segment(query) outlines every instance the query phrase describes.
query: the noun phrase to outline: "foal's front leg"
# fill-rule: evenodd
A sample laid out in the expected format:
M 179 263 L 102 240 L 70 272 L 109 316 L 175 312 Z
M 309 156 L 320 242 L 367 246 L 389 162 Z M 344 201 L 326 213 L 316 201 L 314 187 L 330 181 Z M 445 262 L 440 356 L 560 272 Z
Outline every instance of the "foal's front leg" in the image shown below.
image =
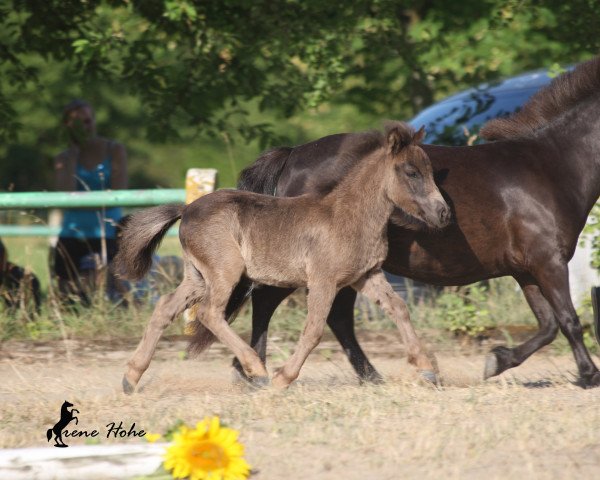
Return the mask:
M 431 383 L 438 384 L 437 376 L 439 372 L 435 356 L 427 351 L 418 337 L 410 320 L 410 316 L 406 304 L 400 296 L 395 293 L 385 277 L 382 270 L 378 269 L 364 277 L 352 286 L 356 290 L 381 307 L 395 322 L 407 349 L 409 363 L 416 366 L 421 376 Z
M 285 388 L 298 377 L 301 368 L 309 354 L 319 343 L 323 333 L 327 317 L 337 291 L 334 285 L 308 285 L 309 290 L 307 298 L 308 308 L 308 313 L 305 327 L 301 335 L 296 348 L 292 355 L 282 367 L 277 370 L 272 380 L 272 385 L 279 388 Z

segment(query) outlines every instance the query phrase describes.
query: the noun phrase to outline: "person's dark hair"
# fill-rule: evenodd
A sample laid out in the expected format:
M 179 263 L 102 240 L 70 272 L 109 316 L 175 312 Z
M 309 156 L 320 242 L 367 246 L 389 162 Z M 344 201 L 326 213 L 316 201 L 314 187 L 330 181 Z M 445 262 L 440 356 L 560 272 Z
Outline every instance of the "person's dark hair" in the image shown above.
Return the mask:
M 74 111 L 83 108 L 88 108 L 93 109 L 90 103 L 82 99 L 75 99 L 70 102 L 63 108 L 62 119 L 63 123 L 66 123 L 69 117 L 69 114 Z

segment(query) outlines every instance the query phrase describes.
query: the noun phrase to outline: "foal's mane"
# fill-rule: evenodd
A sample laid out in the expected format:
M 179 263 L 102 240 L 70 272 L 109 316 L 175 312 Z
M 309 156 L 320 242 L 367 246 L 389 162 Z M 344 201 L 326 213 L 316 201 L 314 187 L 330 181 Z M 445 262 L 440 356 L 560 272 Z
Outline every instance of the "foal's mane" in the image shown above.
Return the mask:
M 495 119 L 485 123 L 480 132 L 480 136 L 487 140 L 498 140 L 530 136 L 543 127 L 548 125 L 557 117 L 577 104 L 585 100 L 594 94 L 600 93 L 600 57 L 597 57 L 578 66 L 572 71 L 563 74 L 554 79 L 551 83 L 533 95 L 520 111 L 508 117 Z
M 314 189 L 320 195 L 326 195 L 338 186 L 342 179 L 346 177 L 360 162 L 363 158 L 372 153 L 378 149 L 387 145 L 389 135 L 394 130 L 399 142 L 405 146 L 411 144 L 413 140 L 414 130 L 410 125 L 400 121 L 388 121 L 384 123 L 384 131 L 374 130 L 365 131 L 348 135 L 340 147 L 338 154 L 340 161 L 331 163 L 331 170 L 324 172 L 320 178 L 311 179 L 315 186 L 313 187 L 308 187 L 309 190 Z

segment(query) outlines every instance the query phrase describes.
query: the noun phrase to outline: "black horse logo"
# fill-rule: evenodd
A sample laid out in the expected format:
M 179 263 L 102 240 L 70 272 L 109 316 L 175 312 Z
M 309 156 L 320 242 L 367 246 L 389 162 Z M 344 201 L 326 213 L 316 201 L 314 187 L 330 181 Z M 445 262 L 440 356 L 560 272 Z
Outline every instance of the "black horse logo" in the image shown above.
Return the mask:
M 74 406 L 69 401 L 65 401 L 61 408 L 61 417 L 59 421 L 54 425 L 54 427 L 47 430 L 47 440 L 50 441 L 54 433 L 56 444 L 53 446 L 63 448 L 68 447 L 68 445 L 63 442 L 62 437 L 62 432 L 71 421 L 74 420 L 76 425 L 78 424 L 78 418 L 74 416 L 74 412 L 81 413 L 76 409 L 72 408 L 69 412 L 68 408 Z

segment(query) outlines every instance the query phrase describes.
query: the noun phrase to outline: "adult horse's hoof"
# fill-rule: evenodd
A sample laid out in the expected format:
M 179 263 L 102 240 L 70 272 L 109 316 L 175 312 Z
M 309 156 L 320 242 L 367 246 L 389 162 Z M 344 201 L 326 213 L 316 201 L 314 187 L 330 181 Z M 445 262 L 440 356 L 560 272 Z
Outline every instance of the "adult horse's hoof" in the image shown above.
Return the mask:
M 592 375 L 586 378 L 582 378 L 579 383 L 583 388 L 588 389 L 593 388 L 600 387 L 600 372 L 597 371 Z
M 497 375 L 514 366 L 516 366 L 512 360 L 512 352 L 509 348 L 502 346 L 497 346 L 487 355 L 484 371 L 484 380 Z
M 498 374 L 498 364 L 497 357 L 493 353 L 489 353 L 486 357 L 484 372 L 483 376 L 484 380 L 486 380 Z
M 427 382 L 433 384 L 434 386 L 438 386 L 440 385 L 440 381 L 438 376 L 434 371 L 428 370 L 421 370 L 418 372 L 422 379 L 423 379 Z
M 232 370 L 231 375 L 231 380 L 232 384 L 236 385 L 240 385 L 249 384 L 250 382 L 250 378 L 246 376 L 243 372 L 234 367 Z
M 123 376 L 122 383 L 123 390 L 125 394 L 129 395 L 133 394 L 134 390 L 135 390 L 135 386 L 130 383 L 127 379 L 126 376 Z
M 377 371 L 374 370 L 370 372 L 358 377 L 360 385 L 364 384 L 368 384 L 377 385 L 384 384 L 385 382 L 383 378 Z

